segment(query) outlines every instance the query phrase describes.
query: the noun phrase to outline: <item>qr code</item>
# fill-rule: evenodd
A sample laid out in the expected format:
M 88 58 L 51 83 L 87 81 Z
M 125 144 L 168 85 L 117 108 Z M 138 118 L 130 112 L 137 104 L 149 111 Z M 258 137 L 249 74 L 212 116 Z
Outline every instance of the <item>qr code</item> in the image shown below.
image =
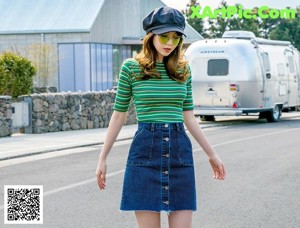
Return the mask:
M 43 185 L 4 185 L 4 224 L 43 224 Z

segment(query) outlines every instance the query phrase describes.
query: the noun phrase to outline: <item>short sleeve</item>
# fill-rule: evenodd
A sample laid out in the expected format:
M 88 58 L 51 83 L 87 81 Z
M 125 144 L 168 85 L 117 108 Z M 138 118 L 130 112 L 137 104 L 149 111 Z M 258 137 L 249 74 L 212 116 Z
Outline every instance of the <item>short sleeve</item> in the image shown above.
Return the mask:
M 187 94 L 185 100 L 183 102 L 183 111 L 193 110 L 194 108 L 192 93 L 192 78 L 190 69 L 189 68 L 190 74 L 190 75 L 187 80 L 186 84 L 187 90 Z
M 130 103 L 132 93 L 131 76 L 131 72 L 129 68 L 129 64 L 128 61 L 125 60 L 122 66 L 121 67 L 117 88 L 117 92 L 114 105 L 113 110 L 121 112 L 125 112 L 128 111 L 128 110 Z

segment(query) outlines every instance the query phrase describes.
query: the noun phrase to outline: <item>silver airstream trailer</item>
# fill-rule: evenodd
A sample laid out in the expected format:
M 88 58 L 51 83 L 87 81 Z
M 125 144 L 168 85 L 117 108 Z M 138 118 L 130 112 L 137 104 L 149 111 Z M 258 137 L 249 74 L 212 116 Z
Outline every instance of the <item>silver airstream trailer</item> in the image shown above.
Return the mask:
M 252 32 L 244 31 L 228 31 L 224 33 L 222 38 L 196 41 L 189 46 L 185 54 L 191 68 L 193 84 L 193 93 L 195 109 L 194 114 L 201 117 L 202 120 L 214 120 L 214 116 L 231 116 L 246 115 L 250 113 L 257 114 L 262 118 L 266 118 L 270 122 L 275 122 L 279 120 L 283 110 L 290 110 L 300 108 L 300 55 L 298 50 L 286 41 L 269 40 L 255 37 Z

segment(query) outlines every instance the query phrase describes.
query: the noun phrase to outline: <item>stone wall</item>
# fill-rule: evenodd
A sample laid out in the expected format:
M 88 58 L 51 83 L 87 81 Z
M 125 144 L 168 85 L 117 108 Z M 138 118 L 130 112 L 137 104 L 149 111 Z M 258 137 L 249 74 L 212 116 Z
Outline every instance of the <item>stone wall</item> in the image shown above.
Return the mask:
M 11 109 L 12 98 L 9 96 L 0 96 L 0 137 L 10 136 L 12 133 L 11 129 L 12 121 L 12 107 Z
M 112 110 L 116 94 L 115 90 L 107 92 L 72 93 L 55 93 L 35 94 L 28 96 L 22 96 L 17 99 L 20 101 L 31 101 L 32 113 L 31 128 L 33 133 L 41 133 L 62 131 L 86 129 L 100 128 L 107 127 L 112 114 Z M 136 123 L 135 112 L 132 104 L 131 104 L 127 120 L 125 124 L 131 124 Z

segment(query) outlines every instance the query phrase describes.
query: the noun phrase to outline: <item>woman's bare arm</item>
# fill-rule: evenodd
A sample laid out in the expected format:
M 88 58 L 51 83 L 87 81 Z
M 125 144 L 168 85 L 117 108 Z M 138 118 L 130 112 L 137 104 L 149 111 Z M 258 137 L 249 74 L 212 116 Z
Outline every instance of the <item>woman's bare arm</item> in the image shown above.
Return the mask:
M 105 160 L 113 145 L 124 123 L 125 119 L 127 115 L 127 112 L 120 112 L 114 111 L 110 120 L 107 132 L 101 152 L 99 158 L 99 160 Z
M 194 115 L 192 110 L 188 111 L 184 111 L 183 113 L 184 119 L 184 123 L 187 128 L 191 134 L 198 143 L 203 149 L 204 151 L 207 155 L 210 163 L 214 172 L 214 178 L 222 180 L 225 178 L 226 173 L 225 168 L 223 163 L 216 152 L 207 139 L 201 128 L 198 123 Z

